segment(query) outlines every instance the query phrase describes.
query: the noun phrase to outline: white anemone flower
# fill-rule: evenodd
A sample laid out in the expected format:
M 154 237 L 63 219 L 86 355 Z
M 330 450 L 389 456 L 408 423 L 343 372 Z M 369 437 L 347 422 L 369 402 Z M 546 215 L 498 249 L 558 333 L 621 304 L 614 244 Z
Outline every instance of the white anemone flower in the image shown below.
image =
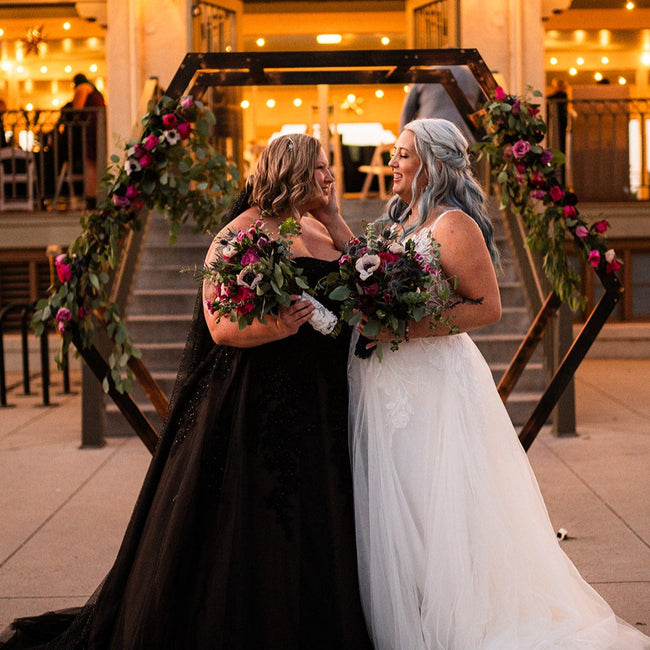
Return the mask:
M 170 145 L 174 145 L 180 142 L 181 138 L 180 133 L 175 129 L 171 129 L 173 130 L 168 130 L 164 131 L 164 136 L 166 140 Z
M 366 253 L 356 261 L 355 267 L 359 274 L 361 280 L 365 280 L 371 276 L 380 266 L 381 261 L 378 255 Z
M 262 273 L 255 273 L 250 267 L 246 267 L 240 271 L 236 279 L 237 285 L 244 286 L 252 290 L 259 284 L 263 277 Z
M 141 170 L 142 168 L 138 160 L 132 158 L 127 160 L 124 167 L 127 174 L 129 175 L 133 173 Z

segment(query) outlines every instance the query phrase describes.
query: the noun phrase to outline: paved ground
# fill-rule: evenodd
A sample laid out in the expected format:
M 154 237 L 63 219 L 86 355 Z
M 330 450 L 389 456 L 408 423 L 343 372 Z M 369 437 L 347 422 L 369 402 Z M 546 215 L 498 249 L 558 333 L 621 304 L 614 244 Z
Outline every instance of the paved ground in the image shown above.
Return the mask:
M 39 397 L 22 396 L 17 388 L 9 396 L 10 407 L 0 409 L 0 506 L 3 520 L 0 535 L 0 631 L 16 616 L 81 604 L 90 595 L 112 563 L 150 458 L 138 438 L 112 438 L 102 449 L 80 449 L 80 395 L 61 395 L 59 386 L 53 386 L 51 407 L 39 407 Z M 565 528 L 571 538 L 561 543 L 584 576 L 611 604 L 617 614 L 649 633 L 650 629 L 650 391 L 650 359 L 586 360 L 578 371 L 576 381 L 578 436 L 558 439 L 543 431 L 529 453 L 556 529 Z M 73 380 L 73 390 L 79 391 L 78 382 Z

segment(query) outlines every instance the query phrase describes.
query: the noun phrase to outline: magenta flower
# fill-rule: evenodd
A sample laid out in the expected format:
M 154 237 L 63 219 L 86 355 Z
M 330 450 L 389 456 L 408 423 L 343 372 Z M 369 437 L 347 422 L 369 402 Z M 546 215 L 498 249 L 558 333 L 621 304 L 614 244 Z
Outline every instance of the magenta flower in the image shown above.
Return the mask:
M 176 129 L 182 140 L 188 139 L 191 133 L 191 127 L 190 123 L 186 122 L 182 122 L 178 124 L 177 129 Z
M 546 194 L 545 190 L 541 189 L 536 189 L 531 192 L 531 196 L 536 199 L 542 200 L 545 198 Z
M 542 164 L 548 164 L 553 158 L 553 152 L 547 149 L 544 149 L 540 157 Z
M 134 185 L 129 185 L 126 189 L 125 194 L 126 198 L 130 200 L 132 200 L 138 197 L 139 193 L 137 187 Z
M 145 151 L 151 151 L 156 148 L 159 143 L 159 138 L 151 133 L 145 140 L 143 144 Z
M 606 264 L 606 271 L 608 274 L 620 270 L 621 266 L 620 262 L 616 259 L 613 259 L 612 262 Z
M 517 99 L 512 106 L 512 111 L 513 115 L 517 116 L 520 114 L 521 108 L 521 102 Z
M 178 119 L 174 113 L 170 113 L 163 116 L 162 121 L 163 119 L 163 124 L 167 130 L 173 129 L 178 123 Z
M 70 266 L 65 262 L 66 257 L 65 254 L 59 254 L 55 259 L 55 266 L 57 274 L 58 280 L 62 283 L 68 282 L 72 277 L 72 270 Z
M 530 150 L 531 145 L 528 141 L 524 140 L 518 140 L 513 146 L 513 156 L 518 159 L 523 158 Z
M 118 206 L 119 207 L 127 207 L 130 205 L 130 201 L 126 196 L 122 196 L 117 194 L 114 194 L 112 198 L 113 200 L 114 205 Z
M 585 239 L 589 234 L 589 232 L 587 228 L 583 225 L 578 225 L 575 230 L 575 234 L 578 238 L 583 239 Z
M 564 218 L 566 219 L 571 218 L 577 216 L 578 213 L 576 208 L 572 205 L 567 205 L 565 206 L 564 207 Z
M 601 220 L 599 221 L 594 223 L 593 226 L 594 229 L 597 233 L 602 234 L 606 232 L 609 226 L 609 223 L 605 220 Z
M 180 106 L 184 109 L 191 108 L 194 104 L 193 98 L 190 96 L 186 96 L 188 97 L 183 97 L 180 101 Z
M 62 307 L 57 311 L 56 316 L 56 320 L 60 322 L 66 322 L 72 319 L 72 313 L 68 308 Z
M 599 266 L 601 259 L 601 255 L 599 251 L 597 250 L 591 250 L 588 256 L 588 261 L 591 266 L 595 268 Z
M 260 261 L 260 258 L 257 252 L 253 249 L 249 248 L 242 256 L 241 261 L 242 266 L 247 266 L 251 264 L 254 264 Z
M 534 172 L 530 178 L 530 184 L 534 187 L 542 187 L 546 182 L 545 178 L 543 174 L 539 172 Z
M 145 153 L 140 159 L 139 161 L 142 168 L 150 167 L 153 164 L 154 160 L 153 156 L 149 153 Z
M 564 194 L 564 190 L 559 186 L 553 186 L 549 191 L 549 193 L 554 202 L 558 202 L 563 198 Z
M 506 99 L 507 95 L 503 88 L 501 86 L 497 86 L 495 90 L 495 97 L 498 101 L 502 101 Z
M 345 254 L 340 257 L 338 262 L 340 267 L 341 266 L 350 261 L 350 259 L 349 255 Z

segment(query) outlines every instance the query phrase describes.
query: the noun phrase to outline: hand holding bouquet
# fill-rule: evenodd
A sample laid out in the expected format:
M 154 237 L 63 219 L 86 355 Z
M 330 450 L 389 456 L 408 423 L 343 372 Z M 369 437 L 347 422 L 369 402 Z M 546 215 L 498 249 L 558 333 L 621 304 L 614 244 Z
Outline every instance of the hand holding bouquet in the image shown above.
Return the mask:
M 416 242 L 411 239 L 401 242 L 388 230 L 377 236 L 375 224 L 370 224 L 366 227 L 365 236 L 351 239 L 339 262 L 339 272 L 326 277 L 326 285 L 335 287 L 330 294 L 331 299 L 341 301 L 341 318 L 353 326 L 364 320 L 363 335 L 372 338 L 378 336 L 382 328 L 387 328 L 392 335 L 391 350 L 397 350 L 400 342 L 407 338 L 407 325 L 409 321 L 419 321 L 426 317 L 447 324 L 443 312 L 454 305 L 452 287 L 440 267 L 438 245 L 429 233 L 428 260 L 416 250 Z M 357 356 L 364 356 L 361 349 L 357 348 Z M 381 341 L 377 351 L 381 356 Z
M 210 280 L 214 286 L 216 294 L 213 300 L 207 301 L 207 309 L 219 319 L 226 315 L 242 329 L 257 319 L 265 325 L 267 315 L 277 316 L 279 307 L 291 305 L 291 295 L 300 294 L 302 299 L 310 300 L 317 307 L 310 322 L 319 332 L 330 333 L 336 324 L 336 317 L 307 293 L 308 287 L 307 280 L 291 256 L 290 248 L 292 241 L 288 238 L 300 230 L 295 220 L 290 218 L 280 225 L 280 237 L 273 239 L 264 228 L 264 224 L 260 219 L 246 229 L 236 232 L 230 231 L 219 242 L 218 255 L 204 271 L 204 276 Z

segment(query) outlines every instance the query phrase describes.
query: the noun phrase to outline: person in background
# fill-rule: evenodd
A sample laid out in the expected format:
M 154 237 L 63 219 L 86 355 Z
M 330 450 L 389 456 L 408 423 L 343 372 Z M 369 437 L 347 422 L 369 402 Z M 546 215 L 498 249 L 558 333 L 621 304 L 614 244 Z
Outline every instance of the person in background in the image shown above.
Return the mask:
M 438 83 L 420 83 L 412 85 L 404 100 L 399 121 L 399 127 L 400 133 L 406 124 L 417 118 L 440 118 L 449 120 L 457 126 L 469 142 L 474 142 L 475 139 L 469 128 L 442 84 Z M 450 70 L 470 103 L 475 109 L 483 99 L 483 94 L 479 85 L 472 73 L 466 66 L 455 65 L 453 66 L 440 66 L 435 69 L 446 69 Z
M 72 110 L 94 109 L 88 112 L 88 118 L 84 119 L 86 139 L 86 156 L 83 162 L 84 186 L 87 208 L 92 209 L 96 206 L 98 181 L 97 166 L 97 110 L 106 106 L 103 95 L 84 74 L 78 73 L 73 77 L 74 91 L 72 102 Z

